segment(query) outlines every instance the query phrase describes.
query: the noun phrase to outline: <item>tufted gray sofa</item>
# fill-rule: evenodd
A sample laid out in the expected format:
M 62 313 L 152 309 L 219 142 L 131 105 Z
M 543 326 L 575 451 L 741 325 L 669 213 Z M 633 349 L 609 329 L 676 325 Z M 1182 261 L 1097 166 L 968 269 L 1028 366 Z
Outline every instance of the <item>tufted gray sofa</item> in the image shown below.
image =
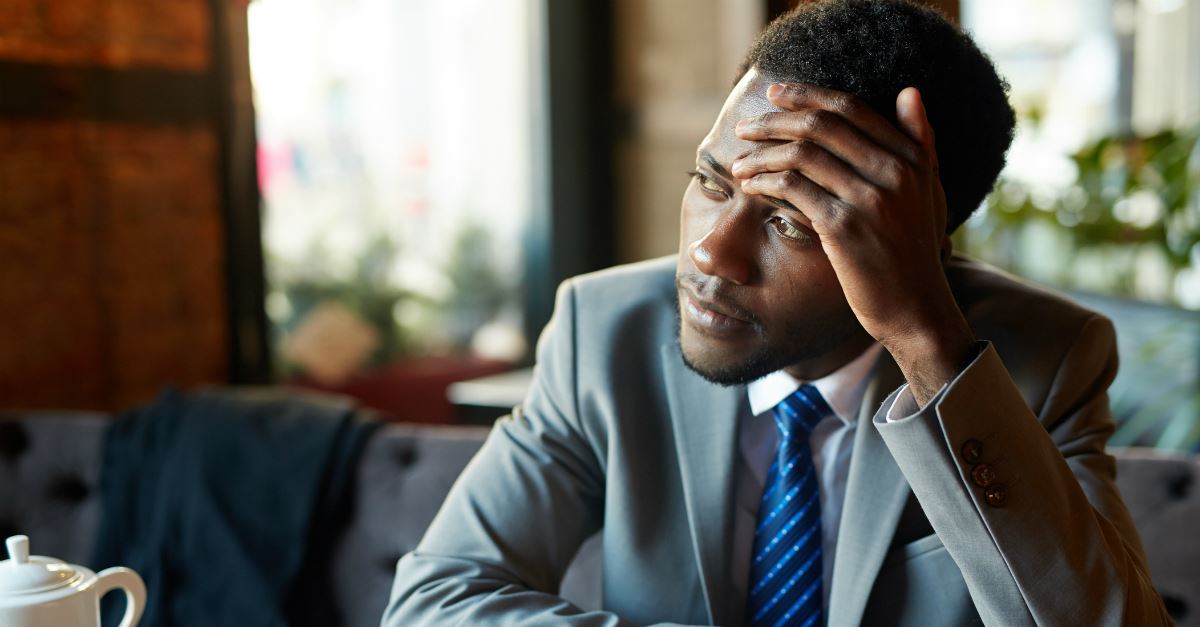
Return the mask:
M 351 523 L 338 540 L 332 575 L 345 627 L 378 627 L 390 590 L 397 559 L 416 545 L 456 477 L 484 441 L 488 428 L 388 424 L 375 433 L 364 449 L 359 465 Z M 87 566 L 100 518 L 99 501 L 94 490 L 99 478 L 103 439 L 110 420 L 103 414 L 88 413 L 32 412 L 23 414 L 0 414 L 0 540 L 17 533 L 30 535 L 32 552 Z M 585 545 L 563 584 L 562 594 L 583 607 L 599 607 L 599 553 L 594 540 Z
M 376 626 L 388 597 L 396 560 L 417 543 L 451 484 L 484 439 L 487 429 L 463 427 L 425 427 L 394 424 L 379 430 L 367 446 L 359 465 L 354 510 L 349 529 L 338 539 L 333 576 L 345 626 Z M 109 422 L 99 414 L 41 412 L 0 416 L 0 538 L 19 532 L 30 535 L 33 552 L 87 564 L 100 514 L 92 489 L 97 483 L 103 436 Z M 1142 535 L 1155 581 L 1181 627 L 1200 625 L 1200 459 L 1164 456 L 1145 449 L 1117 450 L 1119 484 Z M 562 595 L 585 607 L 597 608 L 599 593 L 597 538 L 583 547 L 563 584 Z

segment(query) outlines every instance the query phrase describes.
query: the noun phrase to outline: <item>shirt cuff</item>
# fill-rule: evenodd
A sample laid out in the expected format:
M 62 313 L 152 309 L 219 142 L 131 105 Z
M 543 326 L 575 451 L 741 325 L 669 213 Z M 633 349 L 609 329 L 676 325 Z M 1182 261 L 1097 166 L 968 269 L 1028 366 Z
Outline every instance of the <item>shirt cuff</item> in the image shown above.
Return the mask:
M 890 407 L 885 414 L 885 418 L 886 422 L 894 422 L 910 416 L 916 414 L 920 409 L 911 393 L 907 383 L 905 383 L 898 391 Z

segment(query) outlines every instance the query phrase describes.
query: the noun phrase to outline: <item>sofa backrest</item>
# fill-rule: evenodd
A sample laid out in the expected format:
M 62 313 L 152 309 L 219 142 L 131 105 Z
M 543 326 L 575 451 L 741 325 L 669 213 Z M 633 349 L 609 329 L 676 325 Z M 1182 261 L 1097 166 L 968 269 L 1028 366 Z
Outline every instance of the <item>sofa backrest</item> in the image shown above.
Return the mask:
M 39 555 L 48 555 L 74 563 L 86 564 L 90 557 L 100 516 L 98 486 L 103 439 L 110 421 L 102 414 L 41 412 L 24 415 L 0 415 L 0 540 L 18 533 L 29 535 L 31 553 Z
M 391 424 L 377 432 L 364 451 L 360 464 L 350 524 L 339 541 L 332 567 L 335 590 L 347 627 L 376 627 L 387 601 L 397 559 L 416 545 L 453 482 L 487 435 L 485 427 L 434 427 Z M 96 414 L 41 413 L 0 417 L 0 538 L 17 532 L 29 534 L 34 553 L 86 564 L 91 553 L 99 518 L 96 493 L 103 436 L 109 421 Z M 1195 539 L 1195 530 L 1200 527 L 1200 458 L 1166 456 L 1147 449 L 1117 449 L 1118 483 L 1143 539 L 1154 581 L 1181 627 L 1200 626 L 1200 544 Z M 586 608 L 598 607 L 600 562 L 597 538 L 585 544 L 564 581 L 562 595 Z
M 415 548 L 457 476 L 482 444 L 488 430 L 482 427 L 437 427 L 396 424 L 383 427 L 367 444 L 360 463 L 350 525 L 340 540 L 334 559 L 332 578 L 347 626 L 378 625 L 388 598 L 399 557 Z
M 1200 627 L 1200 456 L 1168 455 L 1152 449 L 1140 448 L 1112 449 L 1117 461 L 1117 484 L 1141 537 L 1154 583 L 1170 612 L 1180 627 Z

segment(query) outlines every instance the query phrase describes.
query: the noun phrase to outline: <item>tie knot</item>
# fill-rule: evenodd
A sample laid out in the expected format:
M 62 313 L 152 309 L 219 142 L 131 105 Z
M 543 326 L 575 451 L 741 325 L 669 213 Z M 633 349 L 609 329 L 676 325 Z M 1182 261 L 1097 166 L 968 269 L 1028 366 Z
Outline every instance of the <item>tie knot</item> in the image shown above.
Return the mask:
M 809 384 L 804 384 L 792 394 L 787 397 L 776 406 L 774 411 L 776 423 L 785 439 L 794 428 L 802 429 L 805 434 L 810 434 L 817 424 L 824 418 L 833 414 L 832 410 L 815 387 Z

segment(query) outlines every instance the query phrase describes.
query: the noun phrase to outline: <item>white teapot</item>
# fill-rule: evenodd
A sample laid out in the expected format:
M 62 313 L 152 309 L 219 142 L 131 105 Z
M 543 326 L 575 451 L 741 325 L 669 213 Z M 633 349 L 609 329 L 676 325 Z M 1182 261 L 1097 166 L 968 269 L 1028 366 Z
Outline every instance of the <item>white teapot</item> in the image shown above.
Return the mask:
M 140 619 L 145 606 L 146 594 L 144 583 L 136 571 L 121 567 L 108 568 L 97 574 L 89 569 L 51 558 L 29 555 L 29 538 L 23 534 L 7 538 L 6 542 L 10 559 L 0 562 L 0 627 L 99 627 L 99 600 L 106 593 L 118 588 L 125 592 L 127 604 L 120 627 L 134 627 Z

